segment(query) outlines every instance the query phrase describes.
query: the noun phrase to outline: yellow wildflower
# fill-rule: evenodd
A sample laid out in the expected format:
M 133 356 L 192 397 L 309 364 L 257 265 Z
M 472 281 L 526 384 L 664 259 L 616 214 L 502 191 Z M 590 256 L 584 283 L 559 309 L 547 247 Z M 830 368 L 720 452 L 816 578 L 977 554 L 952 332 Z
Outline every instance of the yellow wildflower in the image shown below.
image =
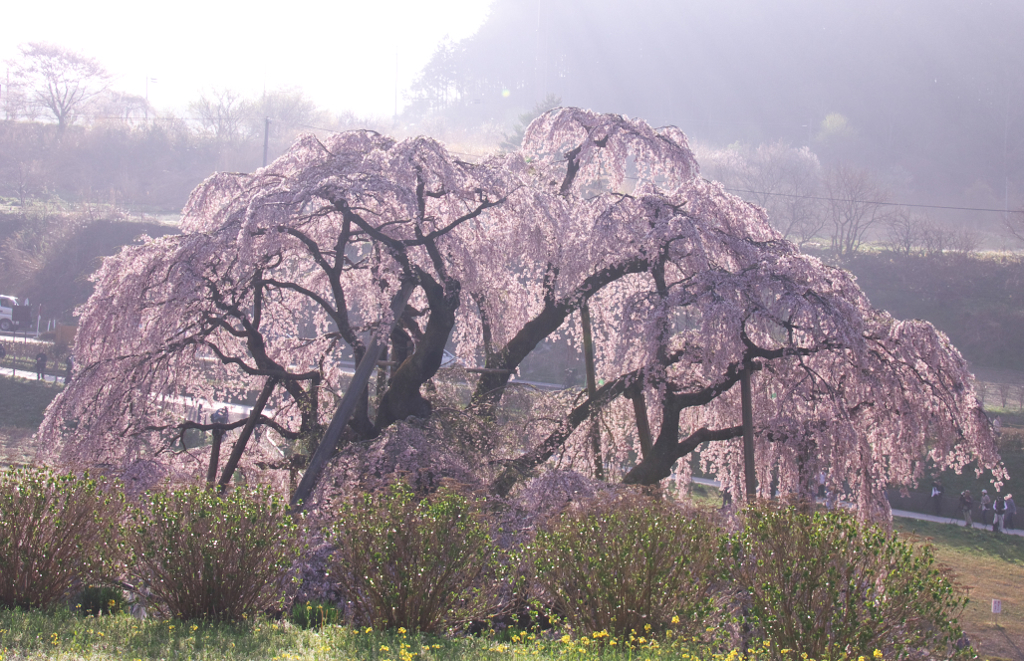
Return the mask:
M 680 618 L 676 615 L 671 618 L 671 623 L 674 624 L 679 624 L 680 622 Z

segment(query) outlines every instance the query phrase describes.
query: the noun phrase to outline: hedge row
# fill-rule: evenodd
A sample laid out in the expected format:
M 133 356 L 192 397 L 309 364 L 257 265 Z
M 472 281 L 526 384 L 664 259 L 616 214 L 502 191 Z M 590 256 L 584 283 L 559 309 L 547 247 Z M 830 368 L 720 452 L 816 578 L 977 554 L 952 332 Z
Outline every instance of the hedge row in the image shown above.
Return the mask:
M 494 512 L 490 502 L 446 487 L 430 495 L 418 494 L 401 482 L 344 504 L 319 531 L 334 548 L 325 569 L 345 600 L 335 605 L 295 606 L 300 625 L 318 626 L 345 618 L 363 626 L 442 632 L 475 619 L 494 622 L 498 613 L 515 608 L 518 618 L 528 618 L 531 624 L 560 618 L 565 629 L 597 638 L 686 635 L 703 641 L 720 641 L 724 649 L 770 640 L 770 649 L 815 659 L 855 658 L 881 650 L 887 659 L 912 658 L 923 650 L 955 654 L 962 635 L 955 619 L 967 601 L 960 590 L 938 570 L 928 548 L 914 548 L 875 526 L 863 526 L 847 513 L 768 503 L 749 508 L 741 514 L 742 525 L 732 533 L 723 530 L 712 514 L 687 511 L 677 504 L 636 492 L 606 495 L 563 512 L 514 548 L 500 548 L 492 539 Z M 282 605 L 287 582 L 304 558 L 297 521 L 289 515 L 282 501 L 264 489 L 238 488 L 223 496 L 202 486 L 151 495 L 127 504 L 112 484 L 90 478 L 13 468 L 0 474 L 0 606 L 36 608 L 52 606 L 84 584 L 128 585 L 165 616 L 216 621 L 231 620 Z M 528 627 L 527 619 L 506 618 L 513 626 Z

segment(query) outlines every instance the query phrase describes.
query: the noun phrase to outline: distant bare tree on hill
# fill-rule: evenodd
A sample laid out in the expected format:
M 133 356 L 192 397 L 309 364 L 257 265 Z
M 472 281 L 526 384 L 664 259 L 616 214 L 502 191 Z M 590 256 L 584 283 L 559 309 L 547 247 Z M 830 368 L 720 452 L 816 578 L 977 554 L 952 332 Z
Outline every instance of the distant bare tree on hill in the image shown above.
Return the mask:
M 822 194 L 824 198 L 826 220 L 830 234 L 832 252 L 839 256 L 847 257 L 853 255 L 864 241 L 871 230 L 884 222 L 889 214 L 886 205 L 889 200 L 889 193 L 875 179 L 870 171 L 842 164 L 829 167 L 822 180 Z
M 11 62 L 15 79 L 29 91 L 29 95 L 40 105 L 48 109 L 58 123 L 58 136 L 63 136 L 67 126 L 73 124 L 87 102 L 105 90 L 108 73 L 96 60 L 52 44 L 33 42 L 20 46 L 21 58 Z
M 721 181 L 737 195 L 765 209 L 773 226 L 787 238 L 802 246 L 820 234 L 825 224 L 825 217 L 816 198 L 821 181 L 821 166 L 816 155 L 807 147 L 796 148 L 781 140 L 776 142 L 715 151 L 701 155 L 706 164 L 705 170 L 710 178 Z

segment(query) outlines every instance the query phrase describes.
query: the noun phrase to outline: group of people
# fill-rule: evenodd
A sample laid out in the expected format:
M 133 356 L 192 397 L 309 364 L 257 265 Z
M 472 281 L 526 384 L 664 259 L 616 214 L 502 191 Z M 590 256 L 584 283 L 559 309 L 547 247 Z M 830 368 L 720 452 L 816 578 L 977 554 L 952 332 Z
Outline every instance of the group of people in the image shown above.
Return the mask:
M 35 355 L 35 364 L 37 380 L 45 380 L 45 372 L 48 360 L 48 356 L 45 351 L 41 351 Z M 64 380 L 65 384 L 70 383 L 72 373 L 74 366 L 74 362 L 73 355 L 69 353 L 65 359 L 66 365 L 66 370 Z
M 1012 494 L 998 495 L 994 501 L 989 495 L 987 489 L 983 489 L 980 503 L 983 526 L 991 525 L 992 532 L 1013 529 L 1016 509 Z M 969 490 L 965 490 L 960 494 L 959 505 L 967 528 L 973 526 L 972 514 L 973 510 L 973 500 Z M 991 517 L 991 524 L 988 522 Z

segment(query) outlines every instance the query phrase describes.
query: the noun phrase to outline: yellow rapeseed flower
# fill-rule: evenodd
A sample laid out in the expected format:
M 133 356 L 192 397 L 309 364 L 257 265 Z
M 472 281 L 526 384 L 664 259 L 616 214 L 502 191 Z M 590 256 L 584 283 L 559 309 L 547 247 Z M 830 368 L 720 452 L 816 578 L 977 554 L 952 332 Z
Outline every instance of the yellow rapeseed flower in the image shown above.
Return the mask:
M 571 640 L 570 636 L 567 634 L 562 636 L 561 641 L 564 644 L 568 644 L 572 641 Z
M 381 646 L 379 651 L 387 652 L 390 651 L 388 646 L 382 645 Z
M 875 658 L 879 658 L 879 659 L 883 657 L 883 652 L 882 654 L 881 650 L 876 649 L 875 651 L 874 649 L 873 655 Z
M 679 624 L 680 622 L 680 618 L 676 615 L 674 615 L 671 619 L 671 623 L 674 624 Z

